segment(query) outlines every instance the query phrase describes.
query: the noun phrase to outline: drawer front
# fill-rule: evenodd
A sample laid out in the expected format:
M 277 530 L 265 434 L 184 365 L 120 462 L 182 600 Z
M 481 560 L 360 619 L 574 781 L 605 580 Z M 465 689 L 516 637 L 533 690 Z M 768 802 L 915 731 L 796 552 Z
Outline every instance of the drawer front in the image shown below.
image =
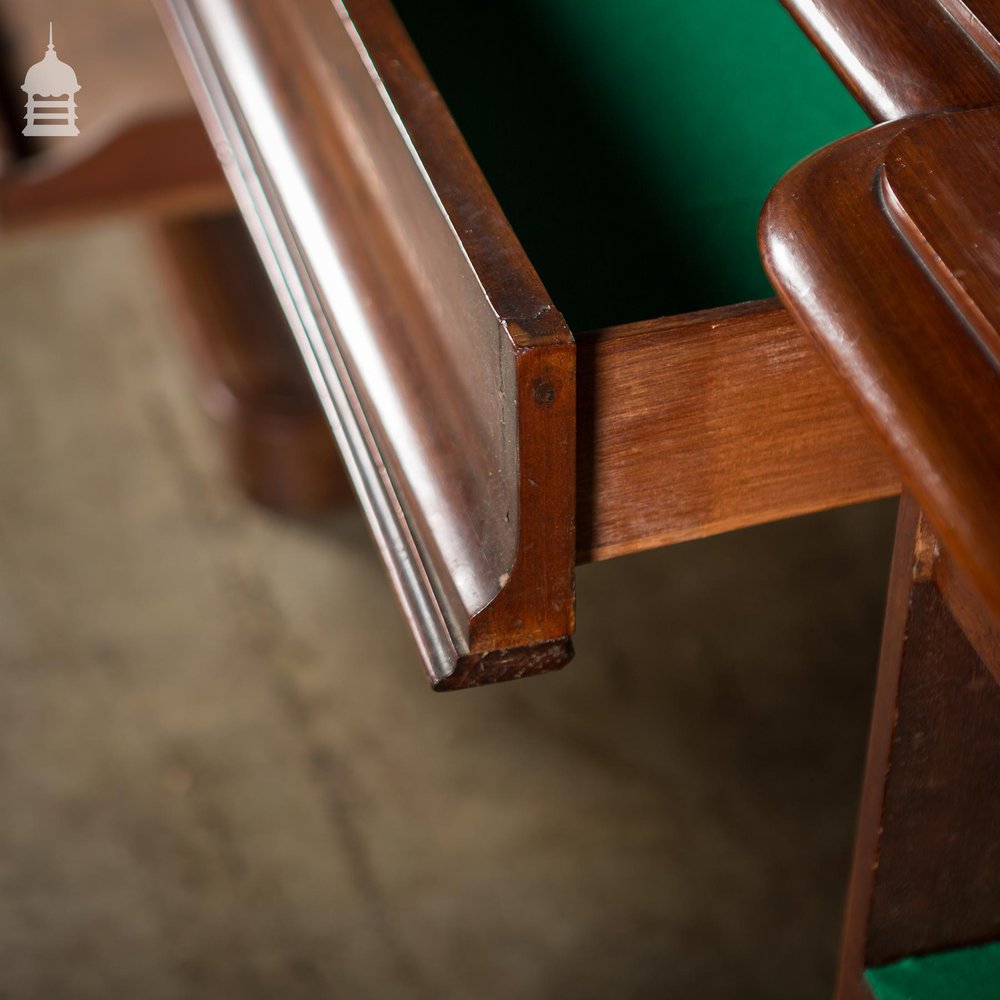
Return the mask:
M 259 0 L 164 0 L 160 8 L 209 131 L 330 418 L 359 496 L 435 686 L 446 687 L 485 682 L 556 667 L 568 660 L 573 619 L 575 351 L 566 325 L 548 299 L 389 5 L 376 0 L 344 5 L 312 0 L 276 5 Z

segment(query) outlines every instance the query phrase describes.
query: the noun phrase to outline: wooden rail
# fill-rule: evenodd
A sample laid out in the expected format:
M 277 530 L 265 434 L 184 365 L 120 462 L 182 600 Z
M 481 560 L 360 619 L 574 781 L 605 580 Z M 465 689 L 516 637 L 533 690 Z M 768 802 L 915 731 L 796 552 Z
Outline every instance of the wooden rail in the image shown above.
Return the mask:
M 601 559 L 768 521 L 898 493 L 899 476 L 808 339 L 779 304 L 772 300 L 649 321 L 583 335 L 578 339 L 577 553 L 580 561 Z

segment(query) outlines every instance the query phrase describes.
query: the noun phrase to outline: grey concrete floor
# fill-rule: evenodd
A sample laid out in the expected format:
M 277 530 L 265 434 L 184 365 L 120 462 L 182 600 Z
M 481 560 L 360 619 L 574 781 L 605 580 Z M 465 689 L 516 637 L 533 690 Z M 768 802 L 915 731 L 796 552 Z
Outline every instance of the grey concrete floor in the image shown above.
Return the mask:
M 249 508 L 229 485 L 141 232 L 118 226 L 4 241 L 0 261 L 0 998 L 526 998 L 690 997 L 804 1000 L 829 996 L 887 573 L 893 504 L 821 514 L 580 570 L 578 658 L 564 673 L 474 692 L 432 695 L 359 516 L 352 511 L 306 525 Z

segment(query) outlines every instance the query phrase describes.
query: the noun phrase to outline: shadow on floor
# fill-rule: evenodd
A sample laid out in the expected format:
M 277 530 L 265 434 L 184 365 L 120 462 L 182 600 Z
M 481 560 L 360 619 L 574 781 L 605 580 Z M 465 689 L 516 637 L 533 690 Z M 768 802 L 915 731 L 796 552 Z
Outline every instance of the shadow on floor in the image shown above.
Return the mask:
M 800 1000 L 828 997 L 877 648 L 893 516 L 892 503 L 827 513 L 580 570 L 578 658 L 564 673 L 480 691 L 432 695 L 359 518 L 349 513 L 314 526 L 284 522 L 248 508 L 228 487 L 139 234 L 119 228 L 0 246 L 0 283 L 5 305 L 0 391 L 0 897 L 0 998 L 419 998 L 680 997 Z

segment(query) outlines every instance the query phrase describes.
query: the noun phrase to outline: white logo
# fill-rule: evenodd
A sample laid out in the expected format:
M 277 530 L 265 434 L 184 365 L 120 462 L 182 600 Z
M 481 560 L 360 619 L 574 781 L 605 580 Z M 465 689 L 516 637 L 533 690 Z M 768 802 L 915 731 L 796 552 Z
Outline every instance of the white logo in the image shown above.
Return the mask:
M 48 47 L 43 59 L 28 69 L 22 89 L 27 94 L 26 117 L 27 123 L 22 133 L 27 136 L 78 136 L 75 94 L 81 89 L 73 68 L 59 59 L 52 42 L 52 23 L 50 22 Z M 48 100 L 43 98 L 60 98 L 55 100 Z

